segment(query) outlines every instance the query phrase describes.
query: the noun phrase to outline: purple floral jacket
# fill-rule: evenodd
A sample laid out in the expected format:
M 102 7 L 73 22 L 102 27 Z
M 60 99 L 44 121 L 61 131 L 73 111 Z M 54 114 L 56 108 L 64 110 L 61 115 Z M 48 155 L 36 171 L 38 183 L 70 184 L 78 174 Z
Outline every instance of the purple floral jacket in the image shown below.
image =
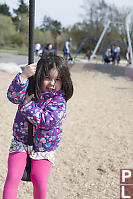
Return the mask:
M 13 133 L 14 139 L 23 143 L 27 145 L 28 143 L 28 121 L 30 121 L 33 125 L 33 147 L 35 151 L 43 151 L 41 152 L 47 151 L 51 151 L 57 149 L 60 141 L 61 140 L 62 130 L 62 121 L 65 117 L 66 113 L 66 102 L 64 96 L 64 92 L 61 90 L 53 93 L 49 92 L 45 92 L 41 93 L 41 95 L 40 99 L 35 101 L 31 101 L 24 105 L 22 103 L 25 97 L 25 96 L 29 81 L 25 83 L 21 83 L 20 77 L 20 73 L 18 73 L 14 79 L 9 87 L 7 94 L 8 99 L 13 103 L 18 104 L 19 104 L 13 126 Z

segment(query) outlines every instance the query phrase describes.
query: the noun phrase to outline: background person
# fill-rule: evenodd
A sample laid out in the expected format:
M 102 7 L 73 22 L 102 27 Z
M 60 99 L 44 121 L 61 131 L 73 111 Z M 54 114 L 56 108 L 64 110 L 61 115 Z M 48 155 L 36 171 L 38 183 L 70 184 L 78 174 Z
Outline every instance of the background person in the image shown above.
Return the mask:
M 118 65 L 120 61 L 120 47 L 118 45 L 116 48 L 116 61 Z
M 40 55 L 39 54 L 40 49 L 41 51 L 41 45 L 42 44 L 38 43 L 34 45 L 36 46 L 35 47 L 34 51 L 36 56 Z
M 65 42 L 63 50 L 65 60 L 66 60 L 67 63 L 69 60 L 73 61 L 73 57 L 72 57 L 70 48 L 72 40 L 72 39 L 70 36 L 66 42 Z
M 128 46 L 126 53 L 126 57 L 128 65 L 132 64 L 131 63 L 130 56 L 130 51 Z
M 54 50 L 52 44 L 50 43 L 48 43 L 46 47 L 46 49 L 45 47 L 42 53 L 42 56 L 47 55 L 50 53 L 54 55 L 56 55 L 56 50 Z

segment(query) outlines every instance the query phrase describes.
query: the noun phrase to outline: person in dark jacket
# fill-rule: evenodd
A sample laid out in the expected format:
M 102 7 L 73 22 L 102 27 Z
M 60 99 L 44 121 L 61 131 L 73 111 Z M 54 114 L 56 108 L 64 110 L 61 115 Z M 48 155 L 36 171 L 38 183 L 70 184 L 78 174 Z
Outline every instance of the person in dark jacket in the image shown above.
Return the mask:
M 48 44 L 47 44 L 46 48 L 43 50 L 42 55 L 42 56 L 47 55 L 50 53 L 54 55 L 56 55 L 56 52 L 53 48 L 52 44 L 50 43 Z

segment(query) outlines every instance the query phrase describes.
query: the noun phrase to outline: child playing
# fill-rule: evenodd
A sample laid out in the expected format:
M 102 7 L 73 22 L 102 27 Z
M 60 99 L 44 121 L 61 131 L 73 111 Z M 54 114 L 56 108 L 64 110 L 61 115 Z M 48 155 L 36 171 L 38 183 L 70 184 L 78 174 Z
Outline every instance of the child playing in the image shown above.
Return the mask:
M 73 60 L 70 48 L 72 39 L 70 36 L 66 42 L 65 42 L 63 50 L 64 55 L 64 59 L 66 60 L 67 64 L 69 60 L 73 61 Z
M 11 143 L 9 156 L 8 161 L 8 171 L 3 193 L 3 199 L 17 199 L 17 192 L 19 183 L 23 175 L 26 164 L 27 156 L 28 132 L 28 120 L 33 124 L 33 149 L 30 154 L 31 162 L 31 180 L 33 184 L 33 191 L 34 199 L 44 199 L 46 198 L 48 179 L 54 159 L 54 153 L 58 146 L 61 139 L 62 131 L 62 121 L 65 117 L 66 113 L 66 102 L 72 97 L 73 93 L 73 86 L 69 71 L 67 67 L 63 58 L 55 55 L 49 54 L 48 56 L 44 56 L 39 60 L 37 64 L 31 64 L 25 67 L 24 71 L 20 74 L 19 72 L 16 76 L 9 87 L 7 95 L 8 98 L 12 103 L 19 104 L 13 126 L 13 135 L 14 137 Z M 35 93 L 29 96 L 26 93 L 29 82 L 28 78 L 35 75 Z
M 56 52 L 53 48 L 52 44 L 50 43 L 49 42 L 44 50 L 43 49 L 42 56 L 47 55 L 50 53 L 54 55 L 56 55 Z

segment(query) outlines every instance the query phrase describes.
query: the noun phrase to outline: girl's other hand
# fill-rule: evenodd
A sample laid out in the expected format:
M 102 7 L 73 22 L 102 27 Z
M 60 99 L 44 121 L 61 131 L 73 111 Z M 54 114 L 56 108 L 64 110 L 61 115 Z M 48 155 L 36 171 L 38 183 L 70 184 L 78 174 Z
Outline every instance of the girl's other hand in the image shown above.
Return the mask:
M 30 95 L 30 96 L 27 94 L 23 102 L 23 106 L 24 105 L 31 101 L 31 100 L 34 96 L 34 94 Z
M 33 64 L 28 65 L 23 69 L 25 70 L 21 73 L 20 78 L 23 84 L 24 83 L 25 83 L 29 77 L 33 76 L 35 74 L 36 70 L 36 64 L 35 63 Z

